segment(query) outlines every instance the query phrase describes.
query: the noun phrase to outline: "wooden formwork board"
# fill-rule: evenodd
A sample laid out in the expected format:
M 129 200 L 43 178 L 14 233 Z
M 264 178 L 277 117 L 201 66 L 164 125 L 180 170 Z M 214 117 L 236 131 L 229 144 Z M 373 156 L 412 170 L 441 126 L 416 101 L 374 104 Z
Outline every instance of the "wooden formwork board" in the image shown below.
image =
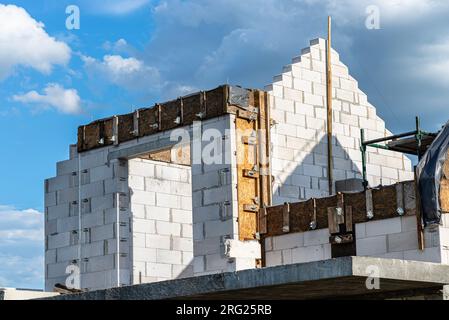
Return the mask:
M 105 119 L 97 120 L 89 124 L 78 127 L 78 151 L 81 152 L 126 141 L 182 126 L 189 125 L 196 121 L 213 118 L 228 113 L 237 113 L 237 110 L 246 107 L 233 104 L 229 93 L 232 87 L 227 85 L 223 85 L 212 90 L 200 92 L 183 97 L 147 108 L 141 108 L 132 113 L 112 117 Z M 248 95 L 248 103 L 251 104 L 252 90 L 248 89 L 239 89 L 243 92 Z M 113 137 L 113 125 L 114 117 L 117 121 L 117 137 Z
M 254 239 L 257 228 L 257 214 L 259 206 L 257 199 L 259 193 L 258 182 L 258 178 L 246 176 L 245 173 L 254 169 L 255 163 L 257 145 L 253 144 L 242 143 L 241 140 L 237 142 L 237 172 L 238 204 L 239 212 L 238 216 L 239 230 L 239 234 L 240 240 Z M 237 139 L 242 138 L 241 132 L 255 132 L 255 122 L 240 118 L 236 118 Z M 255 209 L 250 209 L 252 205 Z
M 373 220 L 378 220 L 391 218 L 399 216 L 398 209 L 398 195 L 402 200 L 404 213 L 402 215 L 411 216 L 416 214 L 415 199 L 415 189 L 413 181 L 408 181 L 389 186 L 383 186 L 377 189 L 371 189 L 373 213 L 373 218 L 367 217 L 367 198 L 365 192 L 353 193 L 343 193 L 343 206 L 351 208 L 352 216 L 352 223 L 361 223 Z M 311 230 L 311 222 L 315 221 L 314 229 L 319 229 L 328 228 L 328 208 L 331 208 L 340 206 L 338 195 L 313 199 L 289 204 L 289 232 L 303 232 Z M 284 205 L 271 206 L 267 208 L 267 233 L 263 236 L 272 236 L 284 234 L 283 225 L 283 211 Z M 402 194 L 398 194 L 397 184 L 403 188 Z
M 260 232 L 260 216 L 263 208 L 271 204 L 271 181 L 269 161 L 265 161 L 268 157 L 269 147 L 266 143 L 267 138 L 266 133 L 266 128 L 269 123 L 267 120 L 267 112 L 268 106 L 266 93 L 261 91 L 253 91 L 248 98 L 249 109 L 242 113 L 237 107 L 231 105 L 230 109 L 234 108 L 236 112 L 236 119 L 235 124 L 237 136 L 236 150 L 237 160 L 237 181 L 239 236 L 240 240 L 246 240 L 255 239 Z
M 449 152 L 448 152 L 445 163 L 444 164 L 442 170 L 442 176 L 440 182 L 439 198 L 441 211 L 444 213 L 449 213 Z

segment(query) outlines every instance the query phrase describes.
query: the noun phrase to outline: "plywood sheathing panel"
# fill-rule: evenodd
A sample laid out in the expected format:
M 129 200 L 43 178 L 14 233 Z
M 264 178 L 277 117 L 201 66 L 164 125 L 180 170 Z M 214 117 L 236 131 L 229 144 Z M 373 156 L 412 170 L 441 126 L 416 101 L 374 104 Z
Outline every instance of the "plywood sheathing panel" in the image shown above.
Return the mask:
M 230 97 L 231 92 L 226 92 L 226 101 L 228 101 L 227 112 L 236 114 L 236 122 L 237 142 L 236 146 L 237 164 L 237 189 L 239 213 L 238 212 L 239 230 L 239 236 L 240 240 L 256 239 L 258 235 L 265 233 L 265 221 L 260 222 L 260 215 L 264 214 L 264 207 L 271 205 L 271 187 L 270 166 L 264 160 L 269 151 L 269 147 L 265 142 L 268 138 L 264 135 L 268 123 L 267 118 L 268 101 L 266 92 L 255 90 L 245 91 L 241 97 L 242 90 L 236 87 L 236 96 Z M 248 210 L 249 206 L 253 206 L 252 210 Z M 235 101 L 238 105 L 234 105 L 232 101 Z
M 376 220 L 387 219 L 397 217 L 396 186 L 393 185 L 371 190 L 373 197 L 374 217 L 370 220 Z M 310 222 L 313 221 L 313 199 L 294 203 L 290 203 L 290 232 L 304 232 L 310 230 Z M 352 213 L 352 224 L 370 221 L 366 213 L 366 199 L 365 192 L 357 193 L 343 193 L 344 205 L 351 207 Z M 337 195 L 328 197 L 315 199 L 316 207 L 316 229 L 328 228 L 328 216 L 327 212 L 328 208 L 339 206 Z M 282 230 L 283 213 L 283 205 L 267 207 L 267 232 L 266 237 L 285 234 Z M 401 182 L 404 188 L 405 215 L 416 215 L 415 202 L 415 190 L 413 181 Z
M 147 154 L 145 158 L 148 159 L 156 161 L 166 162 L 170 163 L 172 162 L 171 153 L 171 148 L 167 148 L 169 149 L 155 151 L 148 154 Z
M 237 145 L 237 172 L 238 202 L 239 212 L 238 216 L 239 226 L 239 236 L 240 240 L 254 239 L 257 228 L 257 213 L 245 210 L 245 205 L 257 205 L 254 201 L 258 195 L 258 179 L 244 176 L 244 171 L 253 169 L 255 163 L 254 161 L 256 154 L 257 145 L 253 145 L 241 143 L 238 140 Z M 255 122 L 240 118 L 236 118 L 236 129 L 240 132 L 250 132 L 255 130 Z M 237 138 L 241 137 L 238 133 Z
M 442 178 L 441 176 L 439 195 L 440 206 L 442 213 L 449 213 L 449 150 L 446 156 L 446 160 L 444 163 L 442 170 Z

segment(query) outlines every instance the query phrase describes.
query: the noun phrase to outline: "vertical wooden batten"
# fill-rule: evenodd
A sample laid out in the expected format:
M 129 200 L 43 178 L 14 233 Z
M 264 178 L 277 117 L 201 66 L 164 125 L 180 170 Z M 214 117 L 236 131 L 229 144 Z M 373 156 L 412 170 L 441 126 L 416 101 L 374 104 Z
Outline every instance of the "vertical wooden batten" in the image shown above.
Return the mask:
M 327 163 L 328 171 L 328 175 L 329 195 L 333 195 L 333 164 L 332 135 L 332 123 L 333 119 L 332 108 L 332 81 L 331 58 L 331 18 L 329 15 L 328 20 L 328 36 L 326 46 L 326 74 L 327 82 L 326 80 L 327 88 L 327 139 L 328 159 Z

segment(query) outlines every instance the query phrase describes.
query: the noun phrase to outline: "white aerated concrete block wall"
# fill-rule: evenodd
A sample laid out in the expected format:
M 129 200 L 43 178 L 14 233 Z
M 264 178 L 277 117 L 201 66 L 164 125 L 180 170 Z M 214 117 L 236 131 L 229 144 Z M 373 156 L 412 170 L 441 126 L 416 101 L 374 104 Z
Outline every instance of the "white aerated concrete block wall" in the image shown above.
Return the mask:
M 167 131 L 115 145 L 109 146 L 80 153 L 76 153 L 76 146 L 70 146 L 70 159 L 57 163 L 56 177 L 47 179 L 45 183 L 45 232 L 46 238 L 45 261 L 46 270 L 45 281 L 46 290 L 52 291 L 55 283 L 66 284 L 66 280 L 70 276 L 68 266 L 79 267 L 81 288 L 92 290 L 132 284 L 132 243 L 130 210 L 132 206 L 128 184 L 128 160 L 107 159 L 113 152 L 147 143 L 159 143 L 170 137 L 171 131 Z M 173 267 L 173 275 L 182 273 L 185 268 Z M 180 212 L 173 214 L 174 219 L 184 219 Z M 134 179 L 129 184 L 139 184 Z M 184 200 L 181 206 L 188 207 Z M 191 254 L 185 254 L 186 261 Z M 140 197 L 143 202 L 150 200 Z M 160 197 L 159 202 L 167 200 Z M 186 227 L 185 235 L 190 232 Z M 177 246 L 183 245 L 178 242 Z
M 129 160 L 129 186 L 131 195 L 132 237 L 133 284 L 143 283 L 167 280 L 183 277 L 193 276 L 192 210 L 191 168 L 187 166 L 135 158 Z
M 422 251 L 418 249 L 418 243 L 416 221 L 416 216 L 407 216 L 405 217 L 399 217 L 356 224 L 356 243 L 357 255 L 410 260 L 444 263 L 448 263 L 443 257 L 442 253 L 445 247 L 449 244 L 448 240 L 441 236 L 445 232 L 442 227 L 425 228 L 424 236 L 425 240 L 425 249 Z
M 291 233 L 283 235 L 271 237 L 267 237 L 265 240 L 266 260 L 266 266 L 268 267 L 272 266 L 299 263 L 331 259 L 331 246 L 329 242 L 329 229 L 319 229 L 317 230 L 309 231 L 302 233 Z
M 233 115 L 227 115 L 205 121 L 201 125 L 201 134 L 210 129 L 216 130 L 220 137 L 212 142 L 207 140 L 197 144 L 193 141 L 194 145 L 201 145 L 201 150 L 196 150 L 193 146 L 190 153 L 193 155 L 192 174 L 193 217 L 194 275 L 201 275 L 246 269 L 255 267 L 255 259 L 260 258 L 260 248 L 258 242 L 243 242 L 239 241 L 238 227 L 237 178 L 236 156 L 234 152 L 236 148 L 236 135 Z M 195 159 L 207 145 L 211 146 L 211 142 L 218 160 L 211 162 L 207 158 Z M 246 250 L 248 243 L 251 246 L 255 246 L 259 249 Z M 247 253 L 242 255 L 242 250 Z
M 272 172 L 275 179 L 273 204 L 277 204 L 328 195 L 327 168 L 326 90 L 325 39 L 311 40 L 309 48 L 303 49 L 301 55 L 293 59 L 292 64 L 285 66 L 282 73 L 274 78 L 273 83 L 265 87 L 270 96 L 271 116 L 277 122 L 272 131 Z M 377 116 L 375 107 L 368 102 L 367 97 L 358 87 L 357 81 L 349 75 L 348 69 L 339 59 L 338 53 L 333 50 L 331 59 L 333 76 L 332 81 L 333 121 L 333 167 L 334 181 L 356 178 L 361 178 L 362 166 L 360 147 L 360 128 L 365 129 L 365 139 L 379 138 L 391 134 L 385 127 L 384 121 Z M 384 150 L 369 148 L 367 154 L 367 167 L 368 181 L 371 186 L 391 184 L 398 181 L 414 179 L 410 160 L 402 154 Z
M 430 228 L 425 228 L 425 249 L 422 251 L 418 249 L 417 229 L 415 216 L 400 217 L 355 224 L 356 255 L 396 259 L 422 261 L 449 264 L 448 254 L 449 250 L 449 222 L 448 215 L 443 215 L 441 226 Z M 293 233 L 265 238 L 266 256 L 266 265 L 271 266 L 331 259 L 331 246 L 329 242 L 329 232 L 327 228 L 299 233 Z
M 54 284 L 58 283 L 65 284 L 70 271 L 67 267 L 73 265 L 79 268 L 81 288 L 90 289 L 97 289 L 111 287 L 121 284 L 129 284 L 129 265 L 127 256 L 129 252 L 129 221 L 127 183 L 127 162 L 112 161 L 108 163 L 107 158 L 107 150 L 94 150 L 81 154 L 71 151 L 71 159 L 57 163 L 57 176 L 46 180 L 45 185 L 45 203 L 46 219 L 45 224 L 46 246 L 45 262 L 46 266 L 46 290 L 52 291 Z M 117 246 L 117 233 L 121 240 Z M 120 226 L 116 221 L 120 215 Z M 117 249 L 120 253 L 122 258 L 118 258 Z M 120 281 L 117 271 L 120 267 Z

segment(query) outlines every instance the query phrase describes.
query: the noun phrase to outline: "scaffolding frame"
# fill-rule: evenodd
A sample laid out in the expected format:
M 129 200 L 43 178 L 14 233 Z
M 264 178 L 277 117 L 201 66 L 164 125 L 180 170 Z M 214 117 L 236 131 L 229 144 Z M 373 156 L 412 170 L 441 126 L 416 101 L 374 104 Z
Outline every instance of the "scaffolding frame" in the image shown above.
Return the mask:
M 437 133 L 428 132 L 421 129 L 419 117 L 415 117 L 415 130 L 403 133 L 365 141 L 365 130 L 362 128 L 360 132 L 361 136 L 361 143 L 360 148 L 362 155 L 362 171 L 363 185 L 365 189 L 368 187 L 366 168 L 366 155 L 367 147 L 394 151 L 417 156 L 419 161 L 427 149 L 436 137 Z M 381 144 L 383 142 L 386 144 Z

